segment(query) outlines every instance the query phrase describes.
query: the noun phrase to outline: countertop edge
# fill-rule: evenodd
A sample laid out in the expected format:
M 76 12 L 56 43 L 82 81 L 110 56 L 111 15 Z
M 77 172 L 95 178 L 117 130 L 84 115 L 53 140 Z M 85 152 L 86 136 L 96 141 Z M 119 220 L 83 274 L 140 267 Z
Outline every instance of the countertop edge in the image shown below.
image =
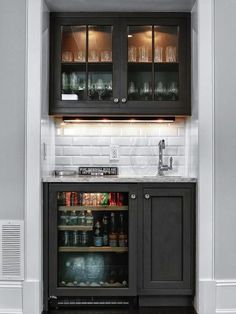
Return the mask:
M 42 182 L 45 183 L 196 183 L 198 178 L 190 177 L 167 176 L 159 177 L 130 177 L 109 176 L 104 177 L 96 176 L 87 177 L 89 176 L 84 177 L 80 176 L 76 175 L 78 176 L 66 176 L 62 177 L 58 176 L 47 176 L 42 178 Z

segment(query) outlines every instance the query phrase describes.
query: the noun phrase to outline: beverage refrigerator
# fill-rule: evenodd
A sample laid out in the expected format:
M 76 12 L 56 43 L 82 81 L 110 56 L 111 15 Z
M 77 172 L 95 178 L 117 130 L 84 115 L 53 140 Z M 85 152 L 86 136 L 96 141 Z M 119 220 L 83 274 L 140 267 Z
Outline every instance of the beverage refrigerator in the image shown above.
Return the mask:
M 50 183 L 44 185 L 44 308 L 63 308 L 95 306 L 125 306 L 135 303 L 137 273 L 137 242 L 136 238 L 137 232 L 137 195 L 136 186 L 131 184 L 101 183 Z

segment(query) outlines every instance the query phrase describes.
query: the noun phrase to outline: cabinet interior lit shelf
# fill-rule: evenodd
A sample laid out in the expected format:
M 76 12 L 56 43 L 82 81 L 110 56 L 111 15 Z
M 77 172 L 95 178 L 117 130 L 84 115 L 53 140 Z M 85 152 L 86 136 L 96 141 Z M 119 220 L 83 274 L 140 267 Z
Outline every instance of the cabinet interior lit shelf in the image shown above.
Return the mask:
M 119 253 L 128 252 L 128 247 L 112 247 L 106 246 L 100 247 L 96 247 L 90 246 L 92 247 L 59 247 L 59 252 L 109 252 L 107 253 L 112 252 Z
M 58 229 L 60 230 L 71 231 L 91 231 L 93 230 L 93 226 L 88 226 L 72 225 L 58 225 Z
M 128 206 L 105 206 L 101 205 L 95 206 L 91 205 L 89 206 L 59 206 L 58 209 L 60 211 L 83 211 L 87 210 L 96 211 L 126 211 L 128 210 Z

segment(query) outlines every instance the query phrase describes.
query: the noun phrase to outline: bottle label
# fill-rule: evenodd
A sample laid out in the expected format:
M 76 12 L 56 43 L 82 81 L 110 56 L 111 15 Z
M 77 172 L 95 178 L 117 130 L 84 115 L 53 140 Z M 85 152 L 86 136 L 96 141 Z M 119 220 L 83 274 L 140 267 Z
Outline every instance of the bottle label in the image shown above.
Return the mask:
M 94 239 L 94 245 L 97 246 L 102 246 L 103 244 L 103 238 L 99 236 L 95 236 Z
M 110 239 L 109 241 L 109 245 L 112 247 L 117 247 L 117 240 L 115 239 Z

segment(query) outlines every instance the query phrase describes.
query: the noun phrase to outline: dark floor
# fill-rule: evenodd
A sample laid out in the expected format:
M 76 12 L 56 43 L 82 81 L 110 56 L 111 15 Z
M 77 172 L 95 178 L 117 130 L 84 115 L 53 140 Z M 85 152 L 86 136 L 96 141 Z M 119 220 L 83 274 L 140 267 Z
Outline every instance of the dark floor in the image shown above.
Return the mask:
M 81 309 L 73 310 L 54 310 L 46 314 L 196 314 L 196 313 L 192 308 L 170 307 L 172 308 L 162 307 L 158 308 L 158 307 L 153 308 L 149 308 L 129 309 L 113 309 L 85 310 Z

